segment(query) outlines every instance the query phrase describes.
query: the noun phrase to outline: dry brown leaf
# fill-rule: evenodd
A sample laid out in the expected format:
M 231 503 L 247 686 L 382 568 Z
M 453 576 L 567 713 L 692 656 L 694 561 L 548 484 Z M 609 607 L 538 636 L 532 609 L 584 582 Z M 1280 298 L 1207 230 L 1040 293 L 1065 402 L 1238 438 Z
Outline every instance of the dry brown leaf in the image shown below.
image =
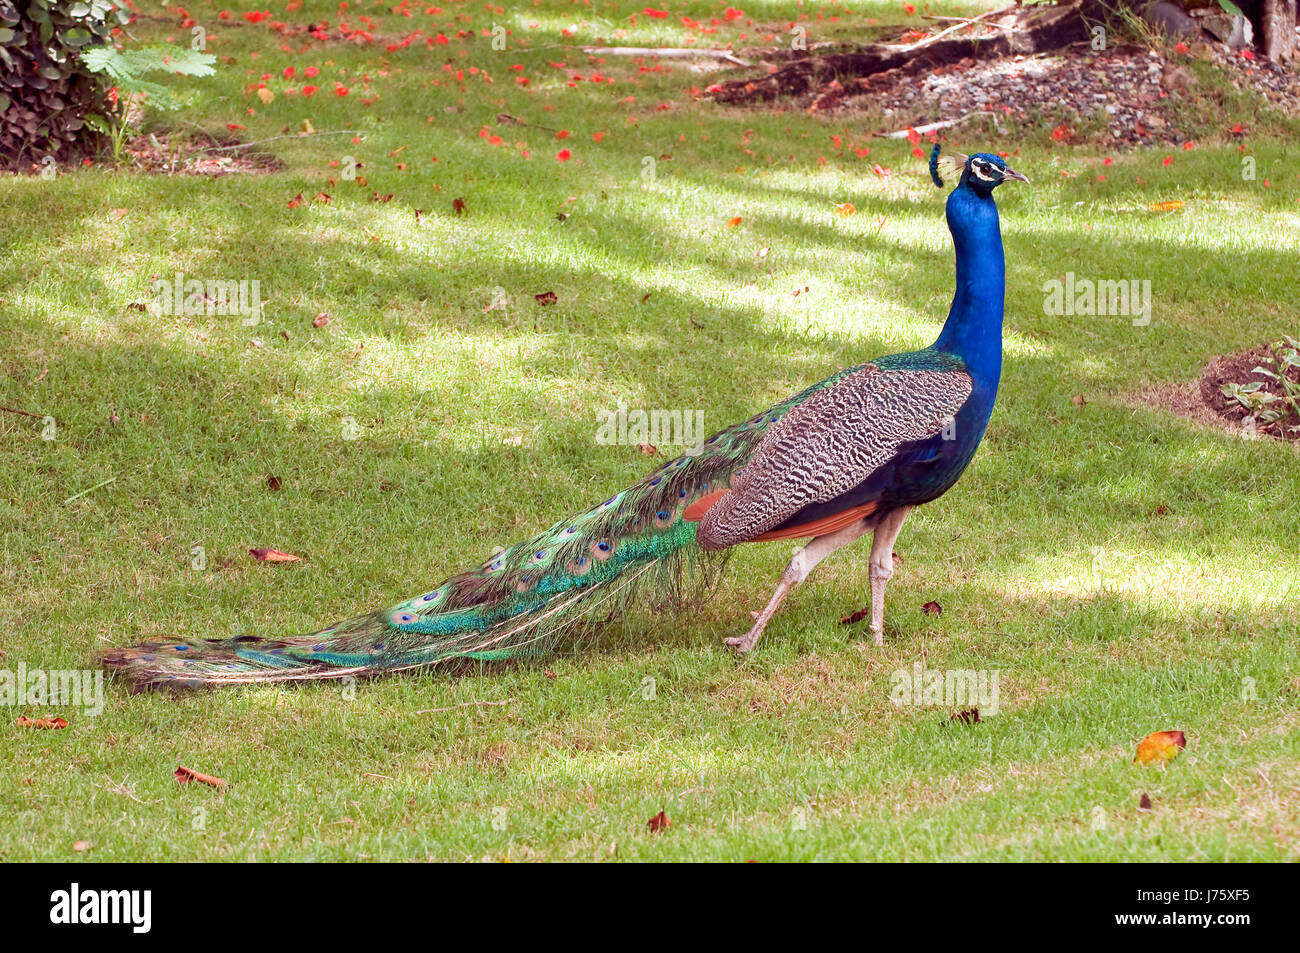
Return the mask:
M 556 303 L 558 298 L 555 292 L 551 291 L 541 293 L 533 295 L 537 301 L 544 306 L 550 305 Z
M 954 713 L 949 720 L 967 724 L 977 724 L 981 722 L 979 710 L 976 706 L 969 709 L 964 710 Z
M 637 450 L 644 455 L 654 455 L 658 453 L 658 448 L 651 444 L 647 443 L 639 443 L 637 446 Z
M 320 328 L 325 326 L 329 323 L 330 319 L 326 312 L 321 312 L 316 315 L 312 323 L 314 328 Z
M 848 616 L 844 617 L 840 620 L 840 625 L 848 625 L 855 624 L 866 618 L 870 615 L 870 607 L 866 606 L 852 613 Z
M 656 833 L 672 826 L 671 820 L 667 817 L 665 812 L 662 809 L 658 814 L 651 818 L 647 823 L 647 827 L 651 833 Z
M 930 601 L 921 606 L 922 610 L 926 615 L 941 616 L 943 611 L 941 605 L 935 601 Z

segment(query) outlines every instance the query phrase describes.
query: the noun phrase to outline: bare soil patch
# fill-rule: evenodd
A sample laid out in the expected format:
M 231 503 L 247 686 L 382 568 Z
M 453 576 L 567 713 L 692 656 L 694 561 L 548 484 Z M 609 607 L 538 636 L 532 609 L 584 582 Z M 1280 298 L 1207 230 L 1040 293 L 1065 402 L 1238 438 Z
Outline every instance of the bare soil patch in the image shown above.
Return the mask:
M 1261 391 L 1280 397 L 1285 396 L 1282 384 L 1254 371 L 1259 365 L 1276 371 L 1272 347 L 1266 343 L 1246 351 L 1215 357 L 1206 364 L 1197 380 L 1187 383 L 1164 385 L 1137 395 L 1139 401 L 1204 425 L 1214 427 L 1239 435 L 1256 434 L 1287 441 L 1300 448 L 1300 418 L 1292 411 L 1272 423 L 1255 422 L 1253 427 L 1246 422 L 1251 413 L 1238 401 L 1224 394 L 1223 387 L 1228 384 L 1262 383 Z M 1300 370 L 1289 368 L 1288 379 L 1300 381 Z M 1286 407 L 1280 400 L 1270 405 L 1281 412 Z
M 265 175 L 279 171 L 284 164 L 273 155 L 234 147 L 241 145 L 238 139 L 221 140 L 203 135 L 207 142 L 197 142 L 182 136 L 170 136 L 164 133 L 147 133 L 134 140 L 126 147 L 137 167 L 146 172 L 155 173 L 218 177 L 231 174 Z

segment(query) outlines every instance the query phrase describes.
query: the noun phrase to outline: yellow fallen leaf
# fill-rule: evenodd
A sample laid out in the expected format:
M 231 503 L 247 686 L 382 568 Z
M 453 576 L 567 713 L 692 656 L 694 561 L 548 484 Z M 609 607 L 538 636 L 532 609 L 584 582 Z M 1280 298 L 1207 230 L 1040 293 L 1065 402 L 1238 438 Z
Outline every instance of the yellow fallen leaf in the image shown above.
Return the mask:
M 847 203 L 837 204 L 834 206 L 841 216 L 848 217 L 853 215 L 857 212 L 855 206 L 851 203 L 845 202 Z
M 1171 761 L 1185 746 L 1185 737 L 1183 731 L 1157 731 L 1148 735 L 1139 743 L 1134 760 L 1135 763 L 1149 764 Z
M 1154 203 L 1150 206 L 1150 210 L 1159 212 L 1176 210 L 1182 208 L 1184 203 L 1178 199 L 1169 201 Z

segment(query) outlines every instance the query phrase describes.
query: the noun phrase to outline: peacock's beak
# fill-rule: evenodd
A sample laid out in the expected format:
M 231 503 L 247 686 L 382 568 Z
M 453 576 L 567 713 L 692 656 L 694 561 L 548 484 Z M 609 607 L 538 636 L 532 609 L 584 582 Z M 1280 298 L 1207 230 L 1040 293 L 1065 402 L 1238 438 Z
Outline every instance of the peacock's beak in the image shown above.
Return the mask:
M 1023 174 L 1014 170 L 1007 166 L 1003 171 L 1004 179 L 1014 179 L 1029 184 L 1029 179 Z

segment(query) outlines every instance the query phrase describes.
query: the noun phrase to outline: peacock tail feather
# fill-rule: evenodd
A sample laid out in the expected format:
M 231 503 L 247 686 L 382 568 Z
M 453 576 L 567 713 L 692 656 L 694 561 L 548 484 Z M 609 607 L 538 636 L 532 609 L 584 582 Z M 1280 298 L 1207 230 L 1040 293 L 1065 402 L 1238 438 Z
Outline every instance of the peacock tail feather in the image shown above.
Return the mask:
M 581 620 L 622 609 L 639 590 L 658 600 L 679 603 L 708 588 L 725 556 L 711 558 L 696 544 L 697 523 L 683 519 L 686 507 L 707 494 L 732 487 L 768 429 L 804 400 L 860 368 L 848 368 L 743 422 L 712 435 L 695 448 L 671 460 L 634 485 L 524 541 L 496 553 L 475 568 L 452 576 L 437 587 L 382 611 L 362 615 L 309 634 L 278 639 L 244 635 L 232 638 L 162 642 L 111 649 L 101 655 L 102 664 L 128 678 L 133 691 L 157 687 L 193 688 L 257 682 L 302 681 L 386 673 L 463 659 L 498 660 L 545 654 Z

